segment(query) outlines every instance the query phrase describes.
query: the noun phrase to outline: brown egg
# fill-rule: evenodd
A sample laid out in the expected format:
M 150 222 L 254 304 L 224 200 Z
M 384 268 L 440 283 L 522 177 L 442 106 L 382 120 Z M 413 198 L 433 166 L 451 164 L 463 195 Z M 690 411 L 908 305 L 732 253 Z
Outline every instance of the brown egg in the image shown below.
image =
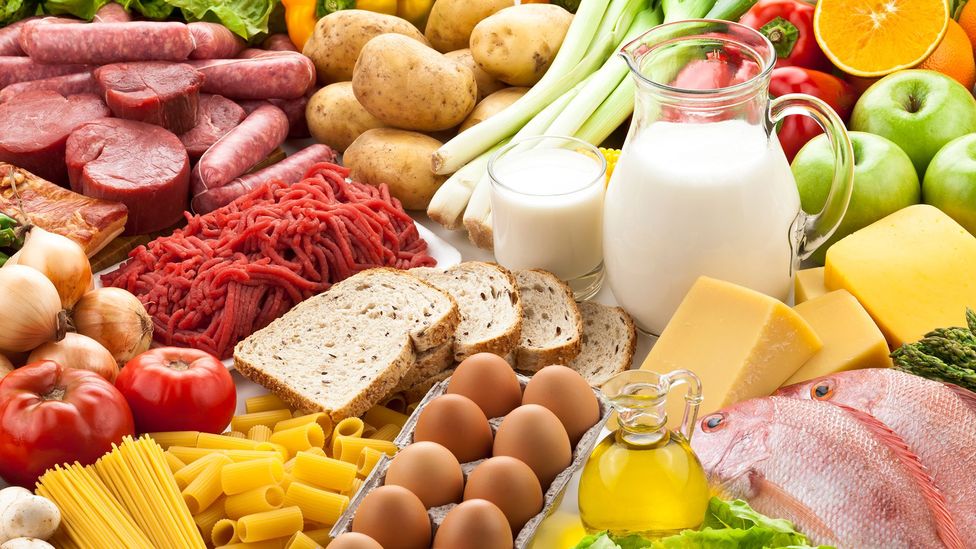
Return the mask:
M 513 534 L 504 513 L 495 505 L 487 501 L 479 499 L 472 499 L 462 503 L 448 513 L 436 533 L 432 549 L 513 549 Z
M 600 416 L 599 403 L 592 389 L 579 373 L 565 366 L 553 365 L 542 369 L 533 376 L 526 387 L 522 403 L 541 405 L 554 413 L 564 426 L 574 447 L 585 432 L 598 422 Z
M 329 549 L 385 549 L 378 542 L 366 535 L 353 532 L 348 532 L 337 537 L 328 544 Z
M 478 353 L 467 358 L 458 365 L 447 388 L 447 393 L 458 394 L 468 397 L 480 407 L 488 418 L 502 417 L 521 404 L 522 394 L 521 388 L 513 368 L 502 358 L 492 353 Z
M 483 411 L 471 400 L 464 396 L 453 394 L 445 394 L 434 399 L 424 408 L 419 417 L 415 429 L 414 440 L 435 442 L 450 450 L 461 463 L 478 460 L 490 455 L 492 446 L 492 435 L 491 428 Z
M 464 492 L 464 500 L 483 499 L 496 505 L 506 516 L 513 532 L 517 534 L 529 519 L 543 510 L 543 495 L 539 481 L 532 469 L 520 460 L 506 456 L 495 456 L 478 465 L 470 474 Z
M 509 456 L 521 460 L 531 468 L 539 479 L 542 489 L 546 490 L 554 478 L 572 462 L 572 452 L 569 439 L 565 429 L 556 416 L 546 408 L 532 403 L 518 407 L 506 416 L 497 430 L 493 450 L 493 456 Z
M 461 467 L 456 457 L 444 447 L 434 442 L 423 441 L 414 443 L 404 448 L 394 457 L 387 471 L 385 484 L 403 486 L 418 496 L 427 509 L 460 501 L 463 492 L 464 478 Z
M 418 497 L 402 486 L 384 486 L 375 489 L 364 497 L 356 511 L 352 523 L 352 531 L 368 536 L 380 544 L 383 549 L 428 549 L 431 538 L 431 523 L 425 507 Z

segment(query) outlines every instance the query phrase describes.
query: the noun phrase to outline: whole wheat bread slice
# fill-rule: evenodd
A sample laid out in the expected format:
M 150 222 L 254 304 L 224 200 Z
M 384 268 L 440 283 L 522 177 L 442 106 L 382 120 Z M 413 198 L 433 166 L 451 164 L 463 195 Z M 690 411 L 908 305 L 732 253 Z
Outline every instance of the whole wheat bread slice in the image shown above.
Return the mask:
M 403 394 L 408 404 L 418 402 L 424 398 L 424 397 L 434 385 L 448 378 L 456 371 L 452 368 L 441 372 L 418 383 L 404 391 Z
M 429 350 L 417 354 L 414 365 L 404 376 L 392 392 L 402 392 L 419 383 L 438 374 L 454 365 L 454 349 L 453 340 Z
M 583 320 L 582 349 L 579 355 L 567 365 L 582 375 L 592 386 L 599 387 L 614 375 L 630 368 L 636 350 L 637 340 L 636 328 L 632 319 L 623 309 L 592 302 L 583 302 L 578 305 Z
M 278 319 L 238 344 L 234 353 L 235 365 L 242 375 L 263 386 L 295 408 L 327 412 L 334 421 L 362 414 L 388 394 L 414 365 L 418 352 L 449 343 L 460 320 L 457 305 L 451 297 L 418 278 L 398 270 L 382 268 L 363 271 L 333 286 L 329 291 L 306 300 Z
M 581 351 L 582 319 L 571 289 L 553 274 L 542 270 L 522 270 L 514 273 L 519 290 L 523 311 L 523 324 L 519 343 L 516 352 L 516 369 L 527 372 L 534 372 L 546 366 L 555 364 L 568 365 Z
M 453 296 L 458 304 L 461 320 L 454 338 L 454 361 L 459 362 L 476 353 L 488 352 L 503 356 L 513 351 L 518 343 L 522 325 L 522 307 L 514 276 L 506 269 L 491 263 L 471 261 L 459 264 L 446 270 L 431 268 L 415 268 L 408 271 Z

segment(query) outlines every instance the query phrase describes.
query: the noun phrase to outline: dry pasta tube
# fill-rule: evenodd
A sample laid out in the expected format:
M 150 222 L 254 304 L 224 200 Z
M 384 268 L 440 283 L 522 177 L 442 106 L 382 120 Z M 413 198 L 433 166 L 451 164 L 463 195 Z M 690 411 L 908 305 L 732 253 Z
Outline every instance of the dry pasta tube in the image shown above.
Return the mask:
M 264 442 L 260 442 L 257 447 L 257 450 L 274 452 L 284 461 L 288 460 L 292 455 L 286 447 L 282 445 L 268 441 Z
M 339 493 L 351 499 L 358 493 L 365 481 L 363 478 L 357 477 L 349 489 Z
M 392 442 L 383 440 L 348 437 L 340 437 L 337 442 L 338 454 L 340 460 L 351 463 L 357 463 L 362 450 L 367 447 L 376 449 L 391 456 L 396 454 L 397 448 Z
M 225 500 L 224 505 L 227 518 L 237 520 L 246 515 L 274 510 L 280 508 L 283 502 L 285 493 L 278 485 L 270 485 L 261 487 L 239 494 L 228 496 Z
M 360 436 L 364 438 L 370 438 L 377 430 L 376 428 L 368 424 L 364 424 L 364 428 L 363 432 Z
M 296 480 L 329 490 L 339 492 L 348 489 L 356 475 L 357 469 L 354 465 L 330 458 L 316 455 L 305 452 L 299 452 L 296 456 L 292 474 Z
M 247 433 L 254 425 L 264 425 L 271 428 L 280 421 L 286 420 L 292 417 L 291 411 L 285 407 L 281 409 L 270 410 L 234 416 L 231 421 L 231 426 L 232 430 Z
M 218 454 L 226 456 L 232 461 L 237 462 L 279 456 L 280 454 L 275 451 L 251 450 L 236 450 L 201 448 L 192 448 L 177 446 L 173 446 L 168 450 L 181 460 L 189 464 L 209 455 L 214 454 Z
M 210 538 L 214 546 L 221 546 L 239 542 L 240 539 L 237 533 L 237 521 L 230 519 L 221 519 L 213 526 Z
M 258 442 L 265 442 L 269 441 L 273 431 L 265 425 L 255 425 L 248 431 L 247 436 L 248 439 Z
M 407 399 L 403 393 L 395 393 L 384 400 L 380 405 L 391 410 L 402 413 L 406 409 L 407 403 Z
M 150 437 L 165 450 L 172 446 L 179 446 L 196 447 L 200 432 L 196 431 L 172 431 L 168 432 L 161 432 L 149 433 Z
M 190 483 L 206 469 L 215 464 L 225 465 L 232 462 L 230 458 L 222 454 L 210 454 L 188 464 L 174 473 L 174 477 L 181 491 L 187 487 Z
M 420 402 L 414 402 L 409 404 L 408 404 L 406 409 L 406 413 L 412 415 L 420 404 Z
M 375 406 L 366 412 L 363 418 L 365 422 L 375 426 L 380 426 L 388 424 L 398 425 L 401 429 L 409 417 L 404 414 L 383 406 Z
M 320 545 L 326 548 L 331 541 L 331 530 L 327 528 L 321 528 L 323 529 L 306 530 L 302 533 Z
M 302 530 L 304 524 L 301 510 L 297 505 L 265 512 L 247 515 L 239 519 L 237 525 L 237 531 L 241 541 L 249 543 L 290 536 L 297 532 Z
M 292 474 L 286 472 L 284 475 L 282 480 L 279 485 L 283 490 L 287 490 L 291 483 L 297 481 Z
M 216 523 L 225 517 L 224 504 L 224 498 L 219 498 L 202 512 L 193 515 L 193 519 L 200 531 L 204 539 L 210 539 L 212 531 Z
M 285 545 L 285 549 L 321 549 L 324 547 L 311 538 L 301 532 L 296 532 Z
M 283 549 L 288 538 L 278 538 L 259 542 L 246 543 L 241 542 L 220 546 L 214 549 Z
M 229 431 L 224 433 L 223 432 L 223 436 L 231 437 L 232 438 L 243 439 L 247 438 L 246 434 L 238 431 Z
M 167 465 L 174 474 L 180 469 L 186 465 L 183 461 L 178 458 L 173 454 L 169 452 L 165 452 L 164 455 Z
M 256 413 L 288 408 L 287 404 L 283 402 L 280 398 L 273 394 L 269 393 L 264 395 L 249 398 L 245 400 L 245 409 L 248 414 Z
M 279 484 L 285 475 L 282 460 L 273 458 L 262 459 L 230 464 L 223 467 L 221 471 L 221 482 L 223 493 L 227 495 L 236 495 L 266 485 Z
M 326 413 L 319 412 L 310 414 L 300 415 L 287 420 L 283 420 L 274 426 L 274 431 L 285 430 L 309 423 L 318 423 L 322 428 L 324 433 L 331 433 L 333 428 L 333 423 L 330 417 Z
M 196 514 L 204 510 L 217 500 L 223 493 L 221 483 L 221 472 L 224 464 L 216 462 L 207 467 L 196 476 L 182 492 L 184 501 L 192 514 Z
M 362 436 L 365 428 L 365 424 L 362 419 L 354 417 L 350 418 L 346 418 L 338 422 L 333 430 L 332 437 L 334 439 L 341 436 L 360 437 Z
M 369 447 L 364 447 L 357 461 L 357 474 L 364 478 L 370 474 L 382 457 L 387 454 L 377 449 Z
M 206 433 L 200 433 L 196 447 L 201 448 L 226 449 L 251 450 L 257 449 L 258 442 L 246 439 L 246 437 L 240 438 L 229 436 Z
M 292 483 L 286 493 L 283 506 L 296 506 L 300 508 L 305 519 L 325 525 L 331 525 L 335 524 L 349 505 L 349 498 L 345 496 L 299 483 Z
M 273 433 L 270 442 L 284 446 L 288 451 L 292 455 L 312 447 L 322 447 L 325 442 L 325 434 L 321 427 L 316 423 L 308 423 L 293 428 L 280 431 Z
M 387 424 L 376 430 L 369 438 L 380 440 L 394 441 L 401 431 L 401 427 L 394 424 Z
M 305 452 L 315 455 L 323 457 L 329 457 L 325 451 L 324 449 L 318 447 L 314 447 L 304 451 Z

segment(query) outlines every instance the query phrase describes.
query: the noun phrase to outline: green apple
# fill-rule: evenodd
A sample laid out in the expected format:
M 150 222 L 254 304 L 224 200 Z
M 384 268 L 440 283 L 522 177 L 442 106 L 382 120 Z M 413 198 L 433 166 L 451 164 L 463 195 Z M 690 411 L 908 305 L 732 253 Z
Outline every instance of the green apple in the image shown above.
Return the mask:
M 940 73 L 926 70 L 904 70 L 889 75 L 872 85 L 861 97 L 856 104 L 852 114 L 850 129 L 880 135 L 896 143 L 911 159 L 921 180 L 933 156 L 948 142 L 960 136 L 976 131 L 976 101 L 970 91 L 953 79 Z
M 922 186 L 922 196 L 925 203 L 935 206 L 954 219 L 974 235 L 976 235 L 976 134 L 970 134 L 958 138 L 945 145 L 933 158 L 925 174 Z
M 852 194 L 848 209 L 837 230 L 810 258 L 818 265 L 823 265 L 827 248 L 838 240 L 902 208 L 919 203 L 920 199 L 920 187 L 918 177 L 909 156 L 893 142 L 878 135 L 852 131 L 849 135 L 853 146 L 854 156 L 854 178 Z M 809 142 L 799 151 L 792 164 L 792 170 L 800 194 L 803 210 L 811 214 L 818 212 L 823 208 L 831 185 L 834 169 L 834 157 L 826 137 L 822 134 Z

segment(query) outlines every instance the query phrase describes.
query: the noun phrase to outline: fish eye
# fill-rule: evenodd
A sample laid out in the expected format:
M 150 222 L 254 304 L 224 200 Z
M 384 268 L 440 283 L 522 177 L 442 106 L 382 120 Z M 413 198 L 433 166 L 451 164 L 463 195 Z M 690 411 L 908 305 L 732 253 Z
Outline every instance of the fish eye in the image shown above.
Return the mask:
M 707 433 L 718 431 L 725 426 L 725 414 L 721 413 L 714 413 L 702 419 L 701 426 L 702 430 Z
M 810 395 L 813 400 L 829 400 L 834 394 L 835 385 L 833 381 L 828 379 L 819 382 L 812 386 L 810 390 Z

